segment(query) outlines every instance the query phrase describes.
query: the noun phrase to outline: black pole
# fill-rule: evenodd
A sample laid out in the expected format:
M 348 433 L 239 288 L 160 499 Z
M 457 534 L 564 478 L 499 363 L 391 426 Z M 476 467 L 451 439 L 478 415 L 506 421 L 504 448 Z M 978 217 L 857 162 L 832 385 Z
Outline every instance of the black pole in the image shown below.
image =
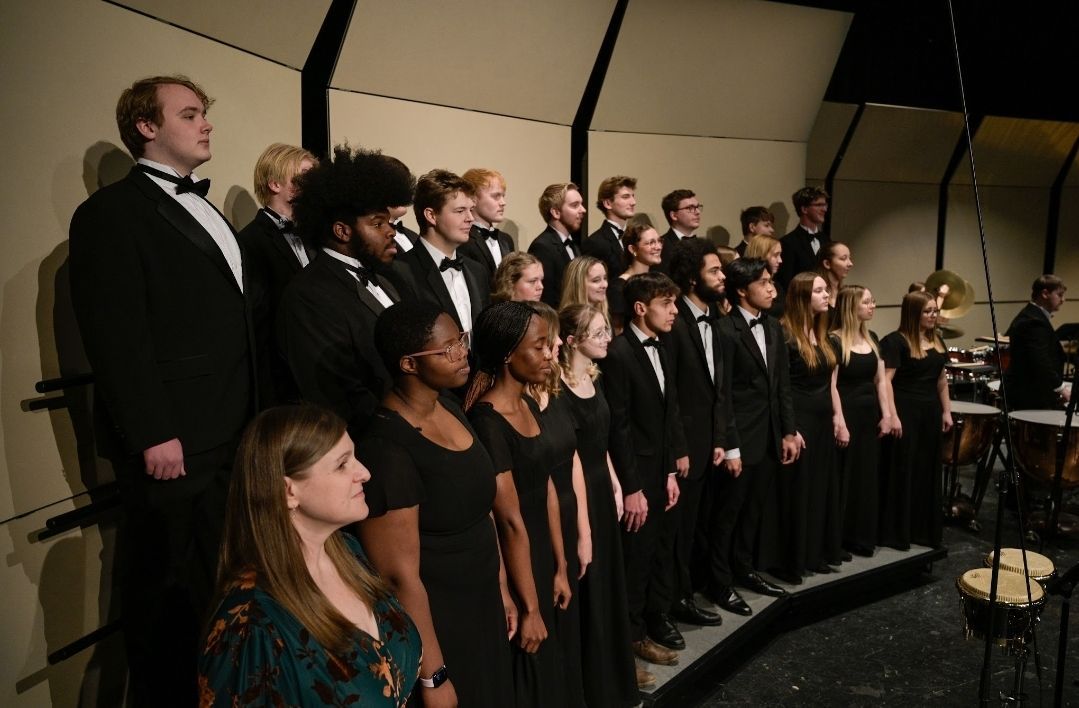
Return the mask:
M 830 226 L 836 199 L 834 184 L 836 176 L 845 158 L 846 153 L 859 125 L 865 110 L 865 102 L 859 104 L 856 110 L 833 159 L 825 178 L 825 189 L 828 193 L 830 198 L 830 207 L 826 213 L 823 228 L 824 232 L 830 234 L 831 230 Z
M 1062 195 L 1065 182 L 1079 152 L 1079 137 L 1077 137 L 1064 161 L 1062 166 L 1050 190 L 1047 225 L 1045 255 L 1042 273 L 1054 273 L 1055 265 Z
M 301 72 L 301 139 L 303 147 L 318 156 L 326 156 L 330 150 L 328 89 L 356 4 L 356 0 L 332 0 Z

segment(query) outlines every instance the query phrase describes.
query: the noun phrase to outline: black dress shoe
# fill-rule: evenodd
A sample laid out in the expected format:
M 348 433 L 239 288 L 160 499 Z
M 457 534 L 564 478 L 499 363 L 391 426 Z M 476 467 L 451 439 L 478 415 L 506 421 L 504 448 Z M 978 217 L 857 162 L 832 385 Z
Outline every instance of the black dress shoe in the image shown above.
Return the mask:
M 755 572 L 751 572 L 743 576 L 736 578 L 736 583 L 745 588 L 759 594 L 775 597 L 784 597 L 787 593 L 783 588 L 768 582 Z
M 853 554 L 862 557 L 872 557 L 874 554 L 874 549 L 864 546 L 858 545 L 854 545 L 849 548 Z
M 853 557 L 851 553 L 847 551 L 843 551 L 840 556 L 840 562 L 849 562 L 853 560 Z
M 801 585 L 803 582 L 803 578 L 795 572 L 778 569 L 769 569 L 768 573 L 782 582 L 792 585 Z
M 730 587 L 722 586 L 718 586 L 706 594 L 710 601 L 722 609 L 743 616 L 751 616 L 752 610 L 736 590 Z
M 818 567 L 813 568 L 813 572 L 820 574 L 829 574 L 838 572 L 837 570 L 826 563 L 822 562 Z
M 684 598 L 676 603 L 672 609 L 671 615 L 675 619 L 683 623 L 701 626 L 719 626 L 722 622 L 722 618 L 719 614 L 700 607 L 690 598 Z
M 685 642 L 683 637 L 668 615 L 660 614 L 646 620 L 647 635 L 653 642 L 669 649 L 680 650 L 685 649 Z

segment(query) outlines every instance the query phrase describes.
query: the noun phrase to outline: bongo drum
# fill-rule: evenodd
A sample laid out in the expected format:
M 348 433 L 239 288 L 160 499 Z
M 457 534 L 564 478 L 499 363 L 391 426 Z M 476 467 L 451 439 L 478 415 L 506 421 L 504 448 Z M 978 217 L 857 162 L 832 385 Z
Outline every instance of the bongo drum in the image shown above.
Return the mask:
M 1055 566 L 1052 560 L 1041 554 L 1031 551 L 1026 551 L 1026 567 L 1024 571 L 1023 556 L 1021 549 L 1017 548 L 1001 548 L 1000 570 L 1022 574 L 1026 572 L 1029 577 L 1039 582 L 1043 587 L 1056 576 Z M 985 558 L 985 566 L 991 568 L 994 558 L 994 552 L 990 551 Z
M 992 568 L 977 568 L 965 572 L 956 581 L 964 623 L 964 630 L 967 637 L 985 638 L 989 631 L 990 617 L 992 617 L 992 641 L 1007 651 L 1014 651 L 1021 648 L 1032 639 L 1034 628 L 1046 603 L 1045 593 L 1041 585 L 1021 574 L 1001 569 L 999 573 L 996 601 L 991 608 L 989 602 Z

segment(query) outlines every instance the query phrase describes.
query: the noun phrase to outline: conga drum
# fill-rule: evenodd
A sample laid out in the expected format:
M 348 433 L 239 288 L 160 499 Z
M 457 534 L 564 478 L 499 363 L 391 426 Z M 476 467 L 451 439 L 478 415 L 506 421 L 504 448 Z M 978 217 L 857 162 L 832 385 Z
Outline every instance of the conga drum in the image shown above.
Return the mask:
M 1001 548 L 1000 570 L 1022 574 L 1026 573 L 1031 578 L 1037 581 L 1044 588 L 1046 584 L 1056 576 L 1055 566 L 1052 560 L 1041 554 L 1031 551 L 1026 551 L 1026 566 L 1024 570 L 1023 553 L 1020 548 Z M 992 568 L 995 551 L 990 551 L 984 559 L 986 567 Z
M 977 568 L 965 572 L 956 580 L 966 636 L 985 639 L 989 632 L 990 617 L 992 617 L 991 641 L 1008 651 L 1015 651 L 1031 641 L 1035 627 L 1046 602 L 1045 592 L 1039 583 L 1021 574 L 1001 569 L 999 573 L 996 601 L 991 609 L 989 603 L 992 568 Z
M 1014 447 L 1013 456 L 1027 475 L 1036 480 L 1052 485 L 1056 472 L 1058 439 L 1064 435 L 1065 412 L 1061 410 L 1022 410 L 1009 413 L 1009 421 Z M 1079 487 L 1079 420 L 1075 420 L 1068 434 L 1067 450 L 1062 477 L 1062 488 L 1067 489 Z

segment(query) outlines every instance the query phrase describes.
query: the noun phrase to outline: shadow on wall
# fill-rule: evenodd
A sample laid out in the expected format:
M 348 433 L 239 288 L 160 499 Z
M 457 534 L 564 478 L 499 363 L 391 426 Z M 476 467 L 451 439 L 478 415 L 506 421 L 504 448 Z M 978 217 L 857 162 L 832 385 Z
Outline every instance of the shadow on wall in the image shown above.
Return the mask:
M 254 219 L 258 210 L 258 206 L 253 196 L 245 189 L 235 184 L 228 191 L 224 203 L 224 215 L 236 230 L 242 229 Z
M 731 239 L 733 239 L 729 231 L 723 226 L 716 225 L 708 228 L 706 232 L 706 237 L 715 244 L 719 246 L 733 246 Z M 740 238 L 735 241 L 736 244 Z
M 792 230 L 797 222 L 797 219 L 792 220 L 790 212 L 787 205 L 782 202 L 774 202 L 767 207 L 774 217 L 775 237 L 780 238 L 784 235 Z

